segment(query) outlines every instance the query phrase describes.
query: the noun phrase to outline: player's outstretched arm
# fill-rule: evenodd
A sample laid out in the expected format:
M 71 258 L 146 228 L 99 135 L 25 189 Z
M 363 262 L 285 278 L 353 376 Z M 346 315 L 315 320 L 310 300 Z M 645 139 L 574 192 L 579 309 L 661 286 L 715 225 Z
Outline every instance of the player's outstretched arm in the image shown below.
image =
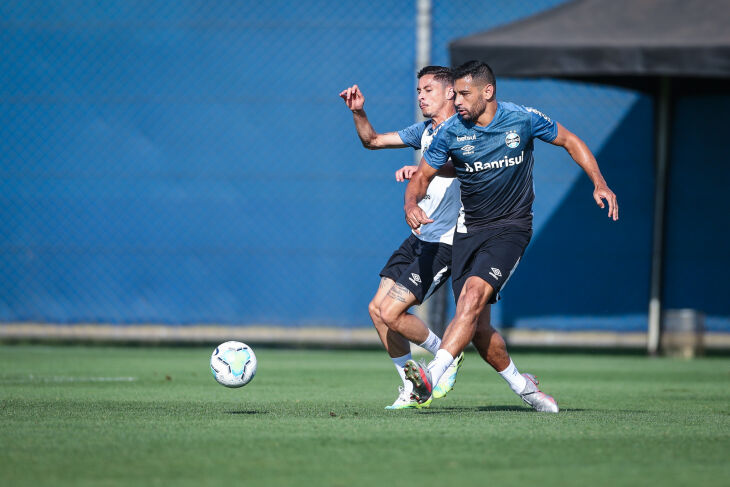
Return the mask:
M 410 227 L 420 234 L 419 229 L 421 225 L 433 222 L 417 204 L 425 195 L 430 182 L 436 174 L 437 170 L 428 165 L 422 157 L 417 171 L 412 176 L 406 189 L 404 209 L 406 221 Z
M 586 173 L 594 184 L 594 190 L 593 195 L 594 199 L 600 208 L 605 208 L 604 199 L 608 204 L 608 217 L 616 221 L 619 219 L 619 209 L 616 196 L 610 189 L 602 175 L 595 157 L 585 143 L 577 136 L 558 123 L 558 134 L 552 144 L 563 147 L 570 155 L 573 159 Z
M 372 150 L 386 148 L 400 148 L 407 147 L 397 132 L 377 133 L 370 123 L 364 110 L 364 104 L 365 100 L 364 96 L 357 85 L 354 85 L 341 92 L 339 96 L 343 99 L 347 106 L 352 112 L 355 125 L 358 135 L 364 147 Z

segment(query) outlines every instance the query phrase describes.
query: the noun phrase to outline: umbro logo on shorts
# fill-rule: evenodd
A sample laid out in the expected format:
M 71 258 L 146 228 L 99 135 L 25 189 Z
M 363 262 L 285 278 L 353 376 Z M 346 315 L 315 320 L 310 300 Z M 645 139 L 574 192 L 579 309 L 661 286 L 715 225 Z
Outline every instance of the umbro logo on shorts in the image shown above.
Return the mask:
M 500 270 L 496 268 L 492 267 L 491 269 L 490 276 L 492 276 L 495 280 L 499 280 L 500 277 L 502 277 L 502 274 Z
M 417 273 L 412 273 L 410 278 L 409 279 L 414 285 L 418 286 L 421 282 L 421 280 L 420 275 L 416 274 Z

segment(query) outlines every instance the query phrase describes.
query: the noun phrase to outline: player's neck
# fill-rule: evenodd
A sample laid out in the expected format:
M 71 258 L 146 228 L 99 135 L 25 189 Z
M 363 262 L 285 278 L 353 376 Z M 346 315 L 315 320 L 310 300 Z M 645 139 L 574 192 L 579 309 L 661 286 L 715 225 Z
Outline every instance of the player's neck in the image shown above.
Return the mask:
M 433 127 L 437 127 L 443 122 L 450 117 L 455 114 L 455 110 L 453 108 L 450 110 L 445 110 L 437 114 L 431 118 L 432 124 Z
M 476 125 L 483 127 L 488 126 L 495 117 L 498 105 L 496 99 L 493 99 L 493 101 L 487 103 L 485 111 L 478 117 L 476 121 Z

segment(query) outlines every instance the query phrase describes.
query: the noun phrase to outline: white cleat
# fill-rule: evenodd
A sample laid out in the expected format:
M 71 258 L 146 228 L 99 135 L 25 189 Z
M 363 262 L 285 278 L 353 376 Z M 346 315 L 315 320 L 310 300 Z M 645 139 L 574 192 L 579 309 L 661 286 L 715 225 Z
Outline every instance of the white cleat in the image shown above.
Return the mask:
M 386 410 L 407 409 L 411 408 L 415 408 L 419 404 L 413 399 L 411 399 L 411 395 L 410 391 L 406 391 L 404 387 L 400 385 L 399 390 L 399 394 L 393 404 L 385 407 Z
M 559 413 L 559 409 L 556 400 L 552 397 L 539 390 L 538 386 L 539 382 L 534 375 L 526 373 L 521 374 L 527 381 L 526 385 L 523 391 L 519 394 L 523 401 L 534 409 L 539 412 Z
M 427 408 L 430 404 L 430 400 L 423 404 L 419 404 L 412 396 L 411 392 L 402 386 L 399 386 L 399 395 L 396 399 L 392 405 L 384 407 L 387 410 L 393 410 L 421 408 Z

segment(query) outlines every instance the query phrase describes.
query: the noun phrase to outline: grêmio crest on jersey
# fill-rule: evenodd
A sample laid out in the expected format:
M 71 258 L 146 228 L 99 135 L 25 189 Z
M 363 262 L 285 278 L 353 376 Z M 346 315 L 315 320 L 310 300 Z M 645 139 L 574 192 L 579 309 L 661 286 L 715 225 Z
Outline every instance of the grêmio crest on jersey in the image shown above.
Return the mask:
M 448 120 L 434 138 L 424 156 L 427 163 L 438 170 L 451 157 L 458 177 L 461 182 L 461 192 L 467 226 L 479 227 L 529 214 L 534 196 L 532 179 L 534 139 L 538 138 L 551 143 L 557 135 L 557 124 L 539 111 L 506 102 L 499 102 L 494 118 L 487 126 L 483 127 L 457 117 Z

